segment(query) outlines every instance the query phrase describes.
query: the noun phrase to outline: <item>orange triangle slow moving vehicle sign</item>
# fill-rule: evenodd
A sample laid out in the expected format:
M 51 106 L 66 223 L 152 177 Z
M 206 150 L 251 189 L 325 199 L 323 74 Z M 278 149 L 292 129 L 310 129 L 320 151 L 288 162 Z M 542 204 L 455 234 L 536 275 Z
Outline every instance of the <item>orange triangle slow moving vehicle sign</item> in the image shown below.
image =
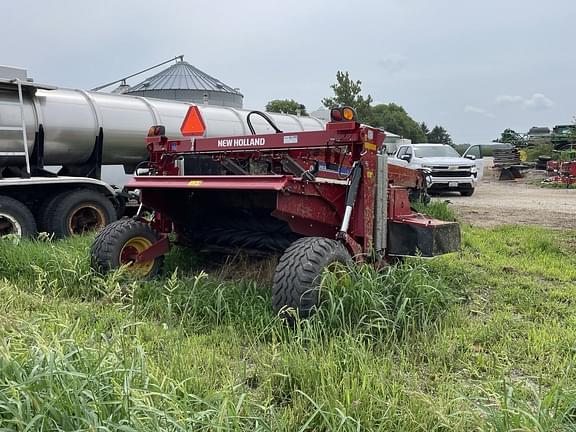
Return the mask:
M 190 106 L 180 129 L 183 136 L 202 136 L 206 129 L 205 125 L 199 110 L 197 106 Z

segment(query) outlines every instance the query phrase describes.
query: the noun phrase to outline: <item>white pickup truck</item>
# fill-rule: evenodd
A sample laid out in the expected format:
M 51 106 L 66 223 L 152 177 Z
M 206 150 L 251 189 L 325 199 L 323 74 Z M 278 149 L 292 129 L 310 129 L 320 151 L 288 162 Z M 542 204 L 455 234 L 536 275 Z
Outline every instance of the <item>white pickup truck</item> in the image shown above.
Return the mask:
M 471 196 L 474 192 L 476 186 L 482 175 L 484 162 L 482 156 L 480 145 L 474 145 L 468 148 L 462 157 L 452 146 L 444 144 L 404 144 L 398 148 L 397 152 L 389 159 L 389 163 L 416 169 L 425 169 L 429 171 L 428 191 L 432 192 L 437 191 L 458 191 L 464 196 Z

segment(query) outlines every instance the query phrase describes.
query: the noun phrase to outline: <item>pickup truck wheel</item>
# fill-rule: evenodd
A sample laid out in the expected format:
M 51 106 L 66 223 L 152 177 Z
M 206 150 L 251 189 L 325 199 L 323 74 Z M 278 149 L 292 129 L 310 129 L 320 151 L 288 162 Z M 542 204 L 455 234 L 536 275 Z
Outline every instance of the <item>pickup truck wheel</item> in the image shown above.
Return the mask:
M 163 257 L 158 257 L 152 260 L 144 262 L 134 262 L 136 256 L 154 244 L 158 239 L 157 235 L 148 225 L 133 219 L 122 219 L 107 226 L 99 232 L 91 246 L 91 266 L 93 270 L 103 274 L 118 268 L 123 265 L 127 265 L 129 272 L 139 277 L 153 277 L 159 273 L 162 265 Z
M 287 308 L 294 309 L 301 318 L 309 317 L 320 304 L 320 291 L 323 270 L 337 263 L 350 264 L 352 259 L 349 253 L 341 243 L 335 240 L 319 237 L 305 237 L 294 242 L 281 257 L 275 273 L 272 291 L 272 305 L 275 312 L 280 313 L 287 312 Z M 290 314 L 283 315 L 290 320 Z
M 117 219 L 116 210 L 110 200 L 101 193 L 87 189 L 78 189 L 71 192 L 64 192 L 56 195 L 48 200 L 41 212 L 41 229 L 46 232 L 53 233 L 56 238 L 62 238 L 72 235 L 78 235 L 93 231 L 98 231 Z
M 5 196 L 0 196 L 0 237 L 11 234 L 20 237 L 30 237 L 35 235 L 37 231 L 35 218 L 26 205 L 15 199 Z
M 460 188 L 459 191 L 462 196 L 468 196 L 466 197 L 472 196 L 475 190 L 475 188 L 474 187 L 471 187 L 467 188 Z

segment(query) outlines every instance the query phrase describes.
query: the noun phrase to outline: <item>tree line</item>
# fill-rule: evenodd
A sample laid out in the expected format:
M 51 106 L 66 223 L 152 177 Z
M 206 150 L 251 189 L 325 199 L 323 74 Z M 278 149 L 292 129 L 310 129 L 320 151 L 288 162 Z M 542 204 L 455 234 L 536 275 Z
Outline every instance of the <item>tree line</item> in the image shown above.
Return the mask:
M 402 106 L 394 103 L 373 105 L 372 95 L 362 96 L 361 81 L 351 79 L 348 72 L 337 71 L 336 82 L 330 86 L 333 91 L 334 95 L 323 99 L 322 104 L 329 109 L 336 106 L 349 106 L 355 109 L 360 122 L 384 129 L 387 131 L 409 139 L 414 143 L 437 143 L 452 144 L 452 139 L 444 127 L 437 125 L 430 130 L 424 122 L 418 123 L 410 116 Z M 305 106 L 292 99 L 271 100 L 266 106 L 266 111 L 308 116 Z

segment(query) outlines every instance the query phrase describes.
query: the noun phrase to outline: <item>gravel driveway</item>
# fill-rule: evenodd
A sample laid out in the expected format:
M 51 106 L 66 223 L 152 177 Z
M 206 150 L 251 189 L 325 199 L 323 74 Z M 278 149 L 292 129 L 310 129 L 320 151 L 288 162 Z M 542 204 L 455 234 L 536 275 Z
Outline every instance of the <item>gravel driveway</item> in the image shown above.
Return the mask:
M 559 189 L 543 188 L 529 184 L 523 179 L 513 181 L 484 180 L 477 188 L 473 196 L 469 197 L 463 197 L 456 193 L 443 195 L 435 198 L 450 201 L 461 221 L 477 226 L 490 227 L 505 224 L 517 224 L 536 225 L 555 228 L 576 228 L 576 189 Z

